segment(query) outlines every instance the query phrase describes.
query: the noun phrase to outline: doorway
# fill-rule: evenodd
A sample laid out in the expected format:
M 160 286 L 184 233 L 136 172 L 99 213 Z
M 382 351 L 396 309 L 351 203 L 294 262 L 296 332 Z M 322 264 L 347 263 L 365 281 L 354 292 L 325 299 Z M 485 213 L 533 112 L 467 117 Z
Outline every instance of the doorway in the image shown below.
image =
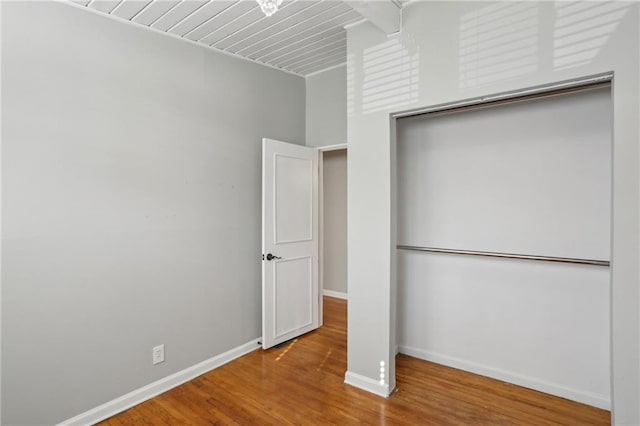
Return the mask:
M 605 409 L 610 409 L 610 284 L 612 144 L 611 87 L 608 82 L 513 99 L 503 102 L 439 111 L 397 120 L 398 268 L 398 343 L 402 353 L 510 382 Z
M 336 147 L 320 148 L 320 208 L 320 275 L 322 295 L 346 300 L 348 292 L 347 277 L 347 150 L 345 146 L 341 145 Z
M 346 144 L 315 148 L 264 138 L 263 144 L 262 243 L 262 332 L 262 347 L 266 349 L 316 329 L 323 324 L 323 296 L 347 300 L 347 180 Z

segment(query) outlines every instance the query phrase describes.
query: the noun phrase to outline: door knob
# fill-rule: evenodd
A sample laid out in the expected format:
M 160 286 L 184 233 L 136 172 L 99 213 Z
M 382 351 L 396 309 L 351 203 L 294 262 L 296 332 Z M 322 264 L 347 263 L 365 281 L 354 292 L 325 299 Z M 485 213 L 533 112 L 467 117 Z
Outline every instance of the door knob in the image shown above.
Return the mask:
M 274 259 L 282 259 L 281 257 L 273 255 L 270 253 L 268 253 L 266 257 L 267 260 L 270 261 Z

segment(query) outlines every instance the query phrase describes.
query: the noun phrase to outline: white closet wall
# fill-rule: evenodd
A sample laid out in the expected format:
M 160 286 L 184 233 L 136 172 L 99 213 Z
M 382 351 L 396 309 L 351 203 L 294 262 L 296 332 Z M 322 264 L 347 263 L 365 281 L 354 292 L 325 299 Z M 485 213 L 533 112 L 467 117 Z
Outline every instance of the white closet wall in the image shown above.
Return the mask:
M 611 107 L 610 88 L 604 88 L 450 113 L 423 115 L 398 120 L 397 156 L 398 176 L 398 244 L 402 245 L 600 260 L 610 260 L 611 162 Z M 608 267 L 398 250 L 398 341 L 401 352 L 497 378 L 605 408 L 610 405 L 609 316 L 609 271 Z

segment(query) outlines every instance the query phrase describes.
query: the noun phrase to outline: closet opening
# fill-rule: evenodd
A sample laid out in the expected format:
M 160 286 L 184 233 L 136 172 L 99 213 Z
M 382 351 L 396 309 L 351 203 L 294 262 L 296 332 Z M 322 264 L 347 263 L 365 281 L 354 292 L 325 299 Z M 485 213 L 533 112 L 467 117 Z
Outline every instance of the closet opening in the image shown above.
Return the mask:
M 435 107 L 425 111 L 395 116 L 395 203 L 396 339 L 398 352 L 609 410 L 611 398 L 610 323 L 610 272 L 612 216 L 612 107 L 610 75 L 565 86 Z

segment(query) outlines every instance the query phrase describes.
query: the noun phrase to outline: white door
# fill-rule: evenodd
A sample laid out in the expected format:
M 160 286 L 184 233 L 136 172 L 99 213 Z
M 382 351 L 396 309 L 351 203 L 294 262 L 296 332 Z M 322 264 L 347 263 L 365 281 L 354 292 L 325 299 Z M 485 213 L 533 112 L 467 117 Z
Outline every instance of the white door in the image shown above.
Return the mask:
M 315 149 L 264 138 L 263 142 L 262 243 L 263 254 L 262 273 L 263 308 L 263 349 L 268 348 L 318 328 L 319 324 L 318 251 L 318 153 Z

